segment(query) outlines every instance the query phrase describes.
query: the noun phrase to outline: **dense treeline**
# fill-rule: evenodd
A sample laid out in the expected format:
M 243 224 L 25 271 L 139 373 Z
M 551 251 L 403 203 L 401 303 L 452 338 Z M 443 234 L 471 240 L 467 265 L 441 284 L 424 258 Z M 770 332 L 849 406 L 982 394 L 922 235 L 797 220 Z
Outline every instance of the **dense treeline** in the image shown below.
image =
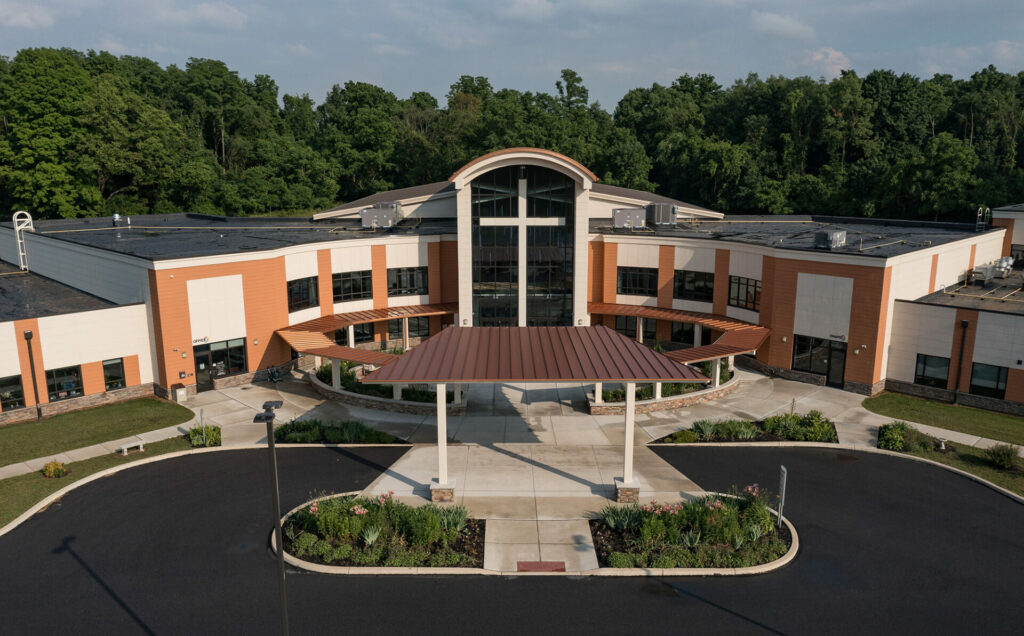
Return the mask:
M 752 75 L 725 89 L 708 75 L 682 76 L 671 85 L 632 89 L 610 113 L 593 101 L 577 73 L 563 70 L 554 94 L 494 89 L 486 78 L 464 76 L 451 86 L 443 107 L 428 93 L 418 92 L 403 100 L 382 88 L 356 81 L 334 86 L 319 105 L 308 96 L 280 95 L 271 77 L 241 78 L 219 61 L 193 58 L 183 69 L 138 57 L 49 49 L 25 49 L 12 60 L 0 57 L 0 210 L 29 209 L 37 218 L 189 211 L 235 215 L 320 208 L 382 190 L 446 179 L 457 166 L 490 150 L 513 146 L 537 146 L 568 154 L 594 170 L 607 183 L 649 190 L 727 212 L 860 214 L 894 217 L 967 221 L 979 205 L 995 206 L 1024 201 L 1024 73 L 1009 75 L 989 66 L 963 81 L 939 74 L 928 80 L 876 70 L 861 78 L 851 71 L 832 81 Z

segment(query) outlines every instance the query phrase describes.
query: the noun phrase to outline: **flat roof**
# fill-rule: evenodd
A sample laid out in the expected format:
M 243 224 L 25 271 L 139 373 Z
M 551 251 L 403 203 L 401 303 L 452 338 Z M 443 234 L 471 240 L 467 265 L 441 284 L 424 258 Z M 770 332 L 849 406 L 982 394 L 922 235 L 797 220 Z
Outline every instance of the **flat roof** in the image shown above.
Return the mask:
M 71 287 L 31 272 L 24 273 L 15 265 L 0 261 L 0 322 L 4 322 L 110 308 L 116 305 Z
M 362 381 L 369 383 L 428 383 L 559 382 L 708 382 L 708 377 L 604 326 L 582 327 L 448 327 L 390 363 L 364 377 Z
M 960 283 L 924 296 L 912 302 L 934 305 L 1020 315 L 1024 315 L 1024 277 L 1020 270 L 1013 270 L 1006 279 L 994 278 L 981 285 L 974 284 L 966 285 Z
M 393 228 L 376 230 L 362 229 L 360 219 L 314 221 L 306 217 L 226 217 L 192 214 L 132 215 L 130 228 L 122 218 L 121 227 L 114 227 L 111 217 L 41 220 L 34 221 L 36 234 L 52 238 L 129 255 L 153 261 L 259 251 L 309 243 L 368 238 L 386 235 L 431 235 L 454 234 L 456 230 L 456 219 L 406 219 Z M 0 224 L 12 228 L 10 221 Z
M 993 227 L 976 233 L 974 224 L 940 223 L 848 217 L 779 215 L 727 215 L 722 219 L 683 219 L 675 226 L 656 226 L 639 231 L 612 228 L 612 219 L 590 219 L 590 233 L 621 236 L 636 235 L 728 241 L 783 249 L 884 258 L 892 257 L 1002 229 Z M 823 230 L 845 230 L 847 234 L 846 246 L 824 251 L 814 247 L 815 233 Z

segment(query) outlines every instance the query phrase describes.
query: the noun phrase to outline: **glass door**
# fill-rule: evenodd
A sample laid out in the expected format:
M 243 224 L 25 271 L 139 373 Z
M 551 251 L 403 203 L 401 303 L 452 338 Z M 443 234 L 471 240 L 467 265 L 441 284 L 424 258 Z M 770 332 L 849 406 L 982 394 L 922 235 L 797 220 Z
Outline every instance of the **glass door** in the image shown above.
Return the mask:
M 197 391 L 202 391 L 214 389 L 213 381 L 212 366 L 212 360 L 209 345 L 202 345 L 204 346 L 194 347 L 195 375 L 197 386 Z
M 826 376 L 826 384 L 831 387 L 842 388 L 844 384 L 844 378 L 847 343 L 830 339 L 829 343 L 828 370 Z

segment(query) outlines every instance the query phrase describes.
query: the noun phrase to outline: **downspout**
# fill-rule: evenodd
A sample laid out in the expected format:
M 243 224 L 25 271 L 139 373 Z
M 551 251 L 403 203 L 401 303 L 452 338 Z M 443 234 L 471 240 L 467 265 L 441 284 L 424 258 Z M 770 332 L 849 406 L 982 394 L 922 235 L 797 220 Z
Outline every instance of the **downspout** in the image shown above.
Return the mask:
M 34 356 L 32 348 L 32 344 L 33 332 L 30 330 L 25 330 L 23 335 L 27 345 L 29 357 L 31 378 L 33 390 L 37 420 L 41 420 L 41 408 L 39 402 L 39 395 L 34 363 Z
M 954 388 L 953 403 L 958 405 L 958 397 L 960 389 L 960 385 L 963 365 L 963 359 L 966 336 L 966 332 L 969 325 L 969 320 L 961 320 L 960 326 L 962 330 L 960 347 L 958 361 L 956 381 Z

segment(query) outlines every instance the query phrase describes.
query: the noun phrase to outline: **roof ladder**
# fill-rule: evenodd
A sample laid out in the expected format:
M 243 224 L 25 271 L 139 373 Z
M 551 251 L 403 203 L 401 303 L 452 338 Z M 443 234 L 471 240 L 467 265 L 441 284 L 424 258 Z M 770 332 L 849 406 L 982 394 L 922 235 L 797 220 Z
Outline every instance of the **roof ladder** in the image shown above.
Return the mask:
M 28 271 L 28 262 L 24 239 L 24 231 L 27 230 L 34 232 L 34 227 L 31 215 L 25 211 L 18 211 L 13 215 L 13 219 L 18 252 L 19 266 L 22 271 Z

